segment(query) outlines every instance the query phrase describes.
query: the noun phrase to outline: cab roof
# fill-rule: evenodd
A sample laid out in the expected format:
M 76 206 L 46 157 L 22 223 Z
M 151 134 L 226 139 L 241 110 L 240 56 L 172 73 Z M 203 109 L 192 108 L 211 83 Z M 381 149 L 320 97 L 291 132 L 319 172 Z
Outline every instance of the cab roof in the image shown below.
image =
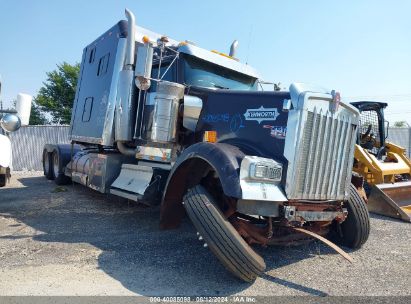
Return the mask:
M 256 79 L 260 78 L 260 76 L 256 69 L 246 64 L 240 62 L 224 54 L 213 51 L 210 51 L 199 47 L 189 42 L 179 42 L 173 39 L 168 38 L 169 42 L 168 42 L 167 46 L 174 48 L 179 52 L 187 54 L 215 64 L 234 71 L 238 72 Z M 159 39 L 164 35 L 159 34 L 139 26 L 136 26 L 135 40 L 140 43 L 145 35 L 150 39 L 150 41 L 155 42 Z
M 374 110 L 384 109 L 388 105 L 387 103 L 372 101 L 358 101 L 356 102 L 351 102 L 351 104 L 361 111 Z

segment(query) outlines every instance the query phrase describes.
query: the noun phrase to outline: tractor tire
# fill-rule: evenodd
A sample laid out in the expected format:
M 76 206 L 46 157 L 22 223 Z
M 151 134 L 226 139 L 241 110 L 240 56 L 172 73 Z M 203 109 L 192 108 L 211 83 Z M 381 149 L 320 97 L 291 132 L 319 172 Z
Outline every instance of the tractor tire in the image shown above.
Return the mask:
M 52 157 L 52 164 L 54 180 L 57 185 L 65 185 L 70 183 L 70 178 L 64 175 L 64 168 L 58 151 L 57 150 L 53 152 Z
M 184 198 L 184 205 L 187 212 L 196 229 L 204 239 L 209 248 L 225 267 L 229 271 L 234 275 L 244 281 L 251 282 L 265 270 L 265 263 L 262 257 L 257 254 L 245 241 L 220 211 L 211 195 L 206 190 L 203 186 L 198 185 L 188 190 Z
M 355 186 L 351 184 L 349 191 L 350 196 L 344 206 L 347 209 L 348 213 L 346 220 L 340 224 L 340 234 L 337 239 L 337 242 L 344 246 L 354 249 L 359 249 L 367 240 L 369 236 L 370 228 L 369 213 L 365 202 L 359 194 Z
M 53 180 L 54 178 L 52 162 L 52 160 L 50 156 L 50 153 L 46 151 L 48 150 L 43 150 L 43 155 L 42 159 L 43 165 L 43 173 L 45 177 L 49 180 Z

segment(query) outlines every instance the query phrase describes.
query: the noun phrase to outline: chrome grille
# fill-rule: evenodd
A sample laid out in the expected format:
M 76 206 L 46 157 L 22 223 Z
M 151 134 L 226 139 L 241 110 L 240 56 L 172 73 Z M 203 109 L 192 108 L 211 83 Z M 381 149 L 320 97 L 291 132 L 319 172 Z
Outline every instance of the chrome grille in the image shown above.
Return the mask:
M 314 200 L 335 199 L 345 199 L 346 191 L 349 182 L 353 158 L 353 150 L 356 137 L 356 125 L 352 121 L 352 115 L 346 114 L 333 115 L 330 111 L 323 112 L 315 106 L 312 111 L 308 111 L 306 120 L 301 127 L 302 133 L 301 141 L 298 147 L 296 163 L 293 167 L 295 171 L 295 182 L 288 183 L 286 191 L 289 199 L 310 199 Z

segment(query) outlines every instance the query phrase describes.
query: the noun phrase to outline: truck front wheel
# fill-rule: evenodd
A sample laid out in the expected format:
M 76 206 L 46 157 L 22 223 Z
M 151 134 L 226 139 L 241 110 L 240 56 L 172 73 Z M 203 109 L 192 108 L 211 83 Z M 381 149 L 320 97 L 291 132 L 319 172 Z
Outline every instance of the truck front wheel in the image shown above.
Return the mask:
M 203 186 L 198 185 L 188 190 L 184 198 L 184 205 L 187 212 L 195 227 L 211 250 L 224 266 L 228 270 L 233 274 L 244 281 L 251 282 L 265 270 L 265 263 L 262 257 L 257 254 L 245 241 L 221 212 L 212 196 L 207 191 Z
M 339 223 L 340 227 L 337 227 L 337 238 L 336 242 L 353 249 L 357 249 L 361 247 L 367 240 L 369 235 L 370 230 L 370 226 L 369 215 L 367 207 L 364 201 L 358 192 L 354 185 L 351 184 L 349 191 L 349 199 L 345 202 L 344 207 L 347 208 L 348 214 L 346 220 L 340 224 Z

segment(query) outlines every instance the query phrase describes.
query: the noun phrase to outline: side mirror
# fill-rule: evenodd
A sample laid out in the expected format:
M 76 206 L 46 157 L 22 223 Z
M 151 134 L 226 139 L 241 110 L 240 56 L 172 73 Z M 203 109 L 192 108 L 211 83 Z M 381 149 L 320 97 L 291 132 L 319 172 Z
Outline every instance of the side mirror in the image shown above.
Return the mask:
M 21 126 L 21 121 L 19 117 L 17 115 L 8 113 L 3 116 L 0 121 L 0 124 L 3 129 L 8 132 L 13 132 L 18 130 Z
M 385 127 L 385 139 L 387 139 L 389 134 L 389 121 L 384 120 L 386 121 L 384 121 Z
M 137 87 L 141 90 L 149 90 L 151 83 L 150 79 L 151 77 L 151 73 L 153 58 L 153 48 L 150 42 L 143 45 L 138 46 L 137 51 L 137 55 L 135 67 L 135 82 Z

